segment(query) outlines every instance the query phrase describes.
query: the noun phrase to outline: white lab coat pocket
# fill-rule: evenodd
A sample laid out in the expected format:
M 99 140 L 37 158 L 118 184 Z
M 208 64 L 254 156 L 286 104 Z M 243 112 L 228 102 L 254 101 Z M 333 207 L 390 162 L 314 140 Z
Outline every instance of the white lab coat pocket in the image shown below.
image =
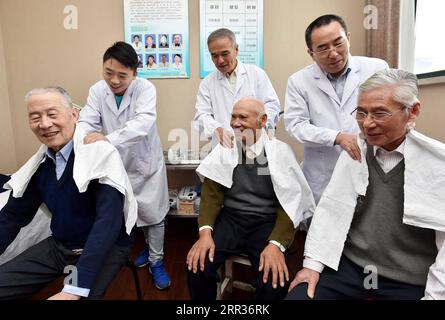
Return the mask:
M 131 153 L 134 160 L 134 164 L 135 172 L 136 173 L 143 176 L 143 177 L 147 177 L 150 176 L 153 171 L 151 167 L 152 167 L 152 151 L 148 146 L 147 148 L 148 152 L 142 154 L 139 150 L 135 150 Z
M 325 179 L 324 175 L 326 164 L 325 157 L 325 153 L 319 148 L 305 148 L 304 163 L 309 165 L 303 167 L 303 171 L 308 181 L 310 181 L 318 185 L 324 183 Z M 305 170 L 305 167 L 310 168 Z

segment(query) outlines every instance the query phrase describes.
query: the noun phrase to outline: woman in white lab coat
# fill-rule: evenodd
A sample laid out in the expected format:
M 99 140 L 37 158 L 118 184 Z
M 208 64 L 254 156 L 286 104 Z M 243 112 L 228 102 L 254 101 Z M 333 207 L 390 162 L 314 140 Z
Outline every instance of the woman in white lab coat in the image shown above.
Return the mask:
M 103 75 L 104 79 L 98 82 L 90 88 L 86 106 L 81 111 L 78 125 L 90 133 L 85 138 L 85 143 L 92 143 L 98 140 L 107 140 L 115 146 L 119 151 L 131 182 L 133 190 L 138 202 L 138 217 L 137 226 L 143 227 L 150 250 L 144 250 L 143 259 L 138 265 L 144 266 L 150 263 L 149 267 L 158 288 L 163 289 L 171 285 L 163 264 L 164 219 L 169 210 L 168 189 L 163 152 L 156 126 L 156 89 L 148 80 L 136 78 L 137 62 L 137 55 L 131 46 L 123 42 L 117 42 L 104 53 Z

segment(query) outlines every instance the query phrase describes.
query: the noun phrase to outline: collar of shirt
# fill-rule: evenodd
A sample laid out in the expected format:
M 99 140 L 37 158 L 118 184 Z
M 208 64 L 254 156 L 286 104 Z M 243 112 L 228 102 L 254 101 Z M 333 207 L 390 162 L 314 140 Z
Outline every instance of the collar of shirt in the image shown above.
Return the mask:
M 47 148 L 49 149 L 46 151 L 47 158 L 48 156 L 56 165 L 56 157 L 59 153 L 65 162 L 67 162 L 71 153 L 71 152 L 73 149 L 73 140 L 70 140 L 61 150 L 56 153 L 54 153 L 51 149 Z
M 226 73 L 225 76 L 228 80 L 232 88 L 235 88 L 236 84 L 238 70 L 239 64 L 237 61 L 237 65 L 233 72 L 230 74 Z
M 47 156 L 42 162 L 47 158 L 51 159 L 55 165 L 56 173 L 57 180 L 59 180 L 63 173 L 65 169 L 70 155 L 73 149 L 73 140 L 70 140 L 61 150 L 55 153 L 52 150 L 48 149 L 46 153 Z
M 259 156 L 262 152 L 264 148 L 264 136 L 263 131 L 261 131 L 261 135 L 256 142 L 256 143 L 250 146 L 245 146 L 244 148 L 246 152 L 246 157 L 250 159 L 253 159 Z
M 375 146 L 373 148 L 373 152 L 377 162 L 385 173 L 387 173 L 393 169 L 399 162 L 403 160 L 404 154 L 405 139 L 395 150 L 389 151 L 386 150 L 381 147 Z
M 123 99 L 123 95 L 119 96 L 118 95 L 114 95 L 117 107 L 119 109 L 121 103 Z
M 373 146 L 374 157 L 375 156 L 377 156 L 391 154 L 398 153 L 404 156 L 404 149 L 406 141 L 406 138 L 397 148 L 391 151 L 388 151 L 381 147 L 377 146 Z
M 227 73 L 223 74 L 228 78 L 229 78 L 233 75 L 235 75 L 235 78 L 238 71 L 239 65 L 238 61 L 237 60 L 237 64 L 234 70 L 231 74 Z
M 334 89 L 336 94 L 340 101 L 343 99 L 343 95 L 344 89 L 348 75 L 351 70 L 349 58 L 346 66 L 345 69 L 339 77 L 337 78 L 332 77 L 332 75 L 324 71 L 323 71 L 329 81 Z

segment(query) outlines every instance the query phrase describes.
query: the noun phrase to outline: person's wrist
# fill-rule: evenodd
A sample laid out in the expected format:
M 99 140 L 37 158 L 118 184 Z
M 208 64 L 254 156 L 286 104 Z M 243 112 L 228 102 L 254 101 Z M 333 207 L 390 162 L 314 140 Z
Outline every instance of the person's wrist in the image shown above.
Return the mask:
M 211 236 L 212 230 L 209 228 L 203 228 L 205 229 L 201 229 L 199 232 L 199 237 L 206 237 Z
M 216 129 L 215 127 L 214 134 L 217 137 L 222 137 L 223 135 L 223 128 L 221 127 L 217 127 Z
M 338 145 L 342 144 L 340 142 L 342 136 L 342 132 L 339 132 L 336 137 L 334 143 L 334 145 Z
M 269 240 L 269 243 L 273 245 L 274 245 L 280 249 L 280 251 L 284 253 L 286 250 L 286 249 L 282 244 L 277 241 L 273 240 Z

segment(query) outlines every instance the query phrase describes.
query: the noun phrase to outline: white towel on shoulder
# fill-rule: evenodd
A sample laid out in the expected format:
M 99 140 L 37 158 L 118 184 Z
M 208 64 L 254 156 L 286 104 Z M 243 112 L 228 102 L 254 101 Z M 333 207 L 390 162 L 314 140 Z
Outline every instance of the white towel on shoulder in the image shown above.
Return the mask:
M 268 162 L 269 169 L 274 190 L 280 204 L 293 223 L 296 229 L 301 222 L 312 216 L 315 209 L 315 204 L 312 193 L 292 150 L 289 145 L 274 138 L 270 140 L 267 135 L 264 129 L 262 133 L 265 151 Z M 201 178 L 206 177 L 228 188 L 232 186 L 233 181 L 232 178 L 234 169 L 238 164 L 238 151 L 236 146 L 230 149 L 222 146 L 219 143 L 206 158 L 201 163 L 196 171 Z
M 115 188 L 124 195 L 124 213 L 126 231 L 129 235 L 136 222 L 137 216 L 137 203 L 128 177 L 118 151 L 114 146 L 107 142 L 103 141 L 99 141 L 92 144 L 83 144 L 83 137 L 86 135 L 80 130 L 76 130 L 74 137 L 74 145 L 73 149 L 75 156 L 73 171 L 73 177 L 80 192 L 85 192 L 89 184 L 92 180 L 98 179 L 100 183 L 109 185 Z M 49 227 L 51 215 L 45 205 L 42 205 L 33 220 L 28 226 L 24 227 L 16 238 L 2 255 L 0 259 L 0 264 L 10 259 L 50 235 Z M 4 186 L 5 189 L 11 190 L 13 196 L 16 198 L 22 197 L 26 189 L 31 178 L 37 170 L 45 156 L 47 148 L 44 144 L 39 149 L 17 172 L 12 175 L 10 180 Z M 3 196 L 4 203 L 0 208 L 6 203 L 9 192 L 5 192 Z

